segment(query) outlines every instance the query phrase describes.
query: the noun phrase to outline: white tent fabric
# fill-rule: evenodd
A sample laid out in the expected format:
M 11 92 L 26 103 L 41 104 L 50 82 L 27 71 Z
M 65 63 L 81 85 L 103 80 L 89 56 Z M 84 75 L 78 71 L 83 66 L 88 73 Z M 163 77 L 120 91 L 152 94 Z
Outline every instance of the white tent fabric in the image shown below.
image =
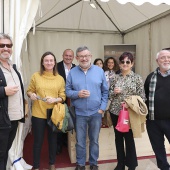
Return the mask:
M 106 3 L 99 1 L 101 0 L 96 0 L 97 8 L 98 9 L 94 9 L 90 6 L 88 1 L 76 0 L 51 0 L 49 1 L 45 0 L 41 1 L 42 17 L 37 13 L 35 20 L 36 24 L 36 30 L 44 30 L 77 31 L 101 32 L 122 33 L 126 32 L 128 30 L 138 26 L 140 24 L 146 22 L 146 23 L 152 19 L 156 19 L 160 17 L 165 16 L 170 13 L 170 6 L 166 4 L 162 4 L 155 6 L 149 3 L 145 3 L 139 6 L 132 3 L 127 3 L 123 5 L 116 0 L 111 0 Z
M 10 1 L 10 35 L 12 36 L 14 45 L 13 52 L 13 56 L 16 56 L 12 58 L 12 59 L 17 66 L 19 71 L 20 71 L 21 65 L 20 55 L 23 42 L 26 37 L 29 30 L 32 25 L 33 21 L 37 11 L 39 3 L 39 0 L 28 0 L 26 1 L 18 0 L 16 1 Z
M 159 5 L 163 3 L 170 5 L 170 1 L 168 0 L 117 0 L 119 3 L 124 4 L 129 3 L 130 2 L 135 4 L 136 5 L 142 5 L 144 3 L 148 2 L 154 5 Z

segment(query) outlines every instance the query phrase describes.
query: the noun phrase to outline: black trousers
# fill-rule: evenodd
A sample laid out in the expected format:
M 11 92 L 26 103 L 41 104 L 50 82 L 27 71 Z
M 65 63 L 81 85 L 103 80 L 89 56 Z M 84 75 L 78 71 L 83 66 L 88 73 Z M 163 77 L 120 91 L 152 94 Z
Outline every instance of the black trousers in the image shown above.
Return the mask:
M 8 152 L 10 149 L 12 145 L 14 138 L 15 138 L 18 125 L 18 121 L 11 121 L 11 128 L 7 129 L 0 129 L 0 170 L 6 170 L 7 161 L 8 157 Z
M 34 138 L 33 151 L 33 167 L 36 169 L 40 167 L 40 157 L 43 141 L 46 127 L 47 127 L 48 137 L 49 158 L 49 165 L 51 165 L 55 164 L 56 156 L 56 150 L 57 144 L 56 146 L 57 137 L 57 133 L 52 131 L 50 127 L 48 126 L 47 121 L 46 119 L 36 118 L 38 117 L 32 117 L 32 126 Z
M 154 152 L 156 157 L 158 169 L 159 167 L 162 170 L 169 170 L 170 168 L 170 166 L 167 160 L 166 152 L 164 143 L 165 141 L 164 137 L 166 137 L 170 144 L 170 120 L 147 120 L 146 123 L 147 130 L 150 141 Z
M 118 117 L 117 115 L 111 114 L 111 117 L 113 124 L 115 135 L 115 142 L 117 154 L 117 159 L 119 167 L 120 166 L 125 166 L 125 165 L 130 168 L 135 168 L 137 165 L 138 167 L 137 158 L 135 144 L 132 131 L 130 128 L 129 132 L 124 133 L 120 132 L 115 129 L 116 125 L 117 125 Z

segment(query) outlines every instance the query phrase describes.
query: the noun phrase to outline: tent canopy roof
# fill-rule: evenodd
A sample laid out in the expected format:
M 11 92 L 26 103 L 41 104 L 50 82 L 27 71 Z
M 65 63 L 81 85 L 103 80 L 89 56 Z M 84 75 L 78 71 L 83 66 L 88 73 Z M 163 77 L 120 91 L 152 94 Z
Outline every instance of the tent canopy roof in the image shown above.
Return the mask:
M 51 30 L 56 30 L 77 31 L 82 32 L 80 31 L 95 32 L 111 32 L 124 34 L 125 33 L 141 26 L 142 25 L 150 22 L 167 15 L 170 13 L 170 5 L 164 4 L 157 5 L 153 5 L 147 2 L 142 5 L 138 6 L 132 3 L 121 4 L 115 0 L 111 0 L 108 2 L 102 2 L 99 0 L 95 0 L 98 9 L 94 9 L 90 6 L 88 1 L 78 0 L 41 0 L 41 4 L 38 11 L 35 19 L 36 25 L 36 29 Z

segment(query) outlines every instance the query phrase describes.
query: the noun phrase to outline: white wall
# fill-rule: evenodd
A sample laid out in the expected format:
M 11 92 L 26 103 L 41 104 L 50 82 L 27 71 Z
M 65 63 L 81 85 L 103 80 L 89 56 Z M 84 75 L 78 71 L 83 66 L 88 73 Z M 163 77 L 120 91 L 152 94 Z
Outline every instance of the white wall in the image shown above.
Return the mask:
M 156 69 L 157 65 L 156 60 L 155 62 L 156 53 L 162 49 L 163 48 L 170 47 L 170 14 L 169 16 L 162 18 L 154 22 L 153 22 L 149 25 L 141 27 L 141 28 L 129 33 L 126 35 L 125 36 L 125 43 L 128 44 L 128 43 L 131 44 L 131 43 L 136 44 L 137 49 L 136 54 L 136 64 L 135 66 L 136 72 L 140 74 L 145 79 L 147 75 L 151 72 Z
M 22 52 L 23 72 L 23 76 L 26 84 L 27 84 L 30 78 L 30 77 L 34 72 L 39 70 L 40 64 L 40 59 L 43 53 L 47 51 L 52 51 L 55 55 L 57 59 L 57 63 L 58 62 L 62 60 L 62 55 L 64 50 L 68 48 L 72 49 L 75 52 L 78 47 L 84 45 L 86 45 L 91 51 L 93 56 L 93 60 L 98 57 L 103 59 L 104 57 L 104 45 L 113 44 L 121 44 L 121 39 L 120 35 L 116 34 L 109 34 L 93 33 L 89 33 L 67 32 L 62 32 L 42 31 L 36 31 L 35 35 L 34 35 L 30 32 L 27 38 L 28 46 L 28 50 L 26 53 L 24 50 L 24 46 Z M 76 59 L 74 59 L 74 63 L 77 64 Z

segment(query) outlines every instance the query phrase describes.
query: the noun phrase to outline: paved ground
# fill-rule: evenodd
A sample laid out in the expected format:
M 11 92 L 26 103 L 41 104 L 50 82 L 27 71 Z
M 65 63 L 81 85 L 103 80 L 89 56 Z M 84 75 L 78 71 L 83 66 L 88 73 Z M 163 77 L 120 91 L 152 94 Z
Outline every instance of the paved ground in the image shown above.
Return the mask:
M 156 167 L 156 162 L 155 158 L 150 158 L 152 159 L 142 159 L 138 160 L 138 168 L 137 166 L 136 170 L 158 170 L 157 165 Z M 115 168 L 116 164 L 115 162 L 113 163 L 99 164 L 99 170 L 113 170 Z M 57 168 L 56 170 L 73 170 L 76 168 L 74 167 L 71 167 L 67 168 L 59 168 L 59 169 Z M 86 170 L 89 170 L 89 166 L 86 166 Z M 170 156 L 168 156 L 168 159 L 170 163 Z M 126 166 L 126 170 L 128 169 Z

